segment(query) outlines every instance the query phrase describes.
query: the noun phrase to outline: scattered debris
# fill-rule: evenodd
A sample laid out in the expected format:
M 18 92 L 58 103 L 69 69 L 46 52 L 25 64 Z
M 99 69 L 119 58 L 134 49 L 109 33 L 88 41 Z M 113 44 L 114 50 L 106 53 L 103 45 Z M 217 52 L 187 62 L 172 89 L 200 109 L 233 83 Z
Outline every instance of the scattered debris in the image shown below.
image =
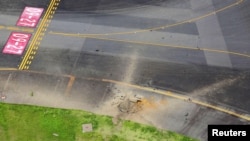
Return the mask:
M 134 97 L 127 98 L 121 102 L 118 106 L 118 108 L 121 112 L 126 113 L 135 113 L 141 110 L 142 110 L 142 104 L 141 97 L 140 97 L 136 95 L 134 95 Z
M 34 92 L 32 91 L 30 94 L 30 96 L 34 96 Z
M 57 136 L 56 137 L 60 135 L 56 133 L 53 133 L 53 136 Z
M 6 96 L 5 95 L 1 95 L 1 100 L 5 100 L 6 98 Z

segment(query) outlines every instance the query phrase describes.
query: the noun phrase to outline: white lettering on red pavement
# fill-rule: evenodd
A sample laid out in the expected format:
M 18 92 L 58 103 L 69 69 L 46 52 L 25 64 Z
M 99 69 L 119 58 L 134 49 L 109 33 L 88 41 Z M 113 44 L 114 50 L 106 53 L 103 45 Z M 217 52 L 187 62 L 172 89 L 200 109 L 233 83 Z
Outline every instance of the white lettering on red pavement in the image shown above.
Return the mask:
M 2 53 L 7 54 L 9 54 L 22 55 L 22 54 L 26 47 L 31 37 L 31 34 L 15 32 L 12 32 L 7 41 L 7 42 L 4 47 Z
M 16 25 L 18 26 L 31 27 L 33 28 L 36 27 L 36 26 L 39 21 L 44 9 L 42 8 L 29 7 L 25 7 L 24 11 L 23 12 L 19 18 Z

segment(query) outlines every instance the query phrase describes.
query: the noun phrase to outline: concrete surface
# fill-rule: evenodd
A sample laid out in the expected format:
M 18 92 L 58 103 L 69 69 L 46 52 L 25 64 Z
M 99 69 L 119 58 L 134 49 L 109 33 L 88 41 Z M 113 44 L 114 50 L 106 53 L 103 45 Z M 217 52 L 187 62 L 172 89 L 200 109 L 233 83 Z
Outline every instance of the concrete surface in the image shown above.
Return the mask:
M 249 26 L 250 20 L 249 10 L 250 2 L 246 0 L 226 0 L 222 1 L 216 0 L 138 0 L 134 1 L 128 0 L 88 0 L 84 1 L 78 0 L 71 1 L 61 0 L 58 8 L 32 61 L 29 70 L 17 71 L 11 68 L 17 68 L 24 56 L 19 56 L 0 54 L 0 77 L 1 89 L 6 96 L 5 102 L 85 110 L 101 114 L 105 114 L 149 124 L 157 127 L 178 132 L 205 141 L 207 137 L 207 124 L 249 124 L 250 102 L 249 98 L 250 86 L 250 76 L 249 72 L 250 64 L 250 52 L 249 48 L 250 30 Z M 24 6 L 34 6 L 48 8 L 49 1 L 33 0 L 0 1 L 0 45 L 3 47 L 18 18 Z M 128 96 L 139 95 L 146 99 L 143 110 L 137 113 L 131 114 L 120 113 L 113 101 L 119 94 Z M 216 108 L 210 108 L 198 104 L 195 100 L 232 111 L 237 115 L 225 113 Z M 193 101 L 182 100 L 191 97 Z M 157 90 L 164 90 L 164 95 Z

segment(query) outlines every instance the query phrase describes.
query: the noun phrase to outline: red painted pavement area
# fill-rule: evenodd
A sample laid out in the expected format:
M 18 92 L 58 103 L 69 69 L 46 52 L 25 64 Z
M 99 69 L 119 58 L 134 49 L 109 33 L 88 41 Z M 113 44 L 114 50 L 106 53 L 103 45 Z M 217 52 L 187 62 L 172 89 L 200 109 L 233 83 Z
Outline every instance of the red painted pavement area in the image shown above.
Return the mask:
M 29 27 L 33 28 L 37 26 L 35 25 L 37 25 L 44 10 L 44 8 L 29 7 L 25 7 L 24 11 L 23 12 L 19 18 L 16 25 L 18 26 Z
M 32 34 L 25 33 L 13 32 L 12 32 L 7 41 L 7 42 L 4 47 L 2 51 L 2 53 L 7 54 L 22 55 L 22 54 L 26 47 L 32 35 Z

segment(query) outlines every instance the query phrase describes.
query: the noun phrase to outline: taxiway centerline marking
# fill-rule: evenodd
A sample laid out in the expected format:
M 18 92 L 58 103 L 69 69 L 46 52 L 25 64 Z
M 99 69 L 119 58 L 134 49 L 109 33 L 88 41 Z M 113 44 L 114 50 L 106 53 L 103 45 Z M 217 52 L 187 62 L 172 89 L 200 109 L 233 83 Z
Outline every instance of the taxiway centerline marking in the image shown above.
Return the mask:
M 215 11 L 210 12 L 204 15 L 190 19 L 185 20 L 180 22 L 168 25 L 158 26 L 160 27 L 154 27 L 146 29 L 138 30 L 123 32 L 108 33 L 98 34 L 90 34 L 92 33 L 86 34 L 79 34 L 77 35 L 86 36 L 107 36 L 114 35 L 131 34 L 145 32 L 151 31 L 154 30 L 158 30 L 167 28 L 176 26 L 188 23 L 197 21 L 198 20 L 202 19 L 215 14 L 221 12 L 238 5 L 244 2 L 244 0 L 236 0 L 236 2 L 227 6 L 222 8 Z M 4 29 L 7 27 L 0 25 L 0 29 Z
M 0 68 L 0 71 L 12 71 L 19 70 L 17 68 Z
M 235 0 L 237 1 L 229 5 L 214 11 L 208 13 L 194 18 L 188 19 L 183 21 L 168 25 L 164 25 L 162 26 L 149 28 L 145 29 L 129 31 L 125 32 L 115 32 L 111 33 L 95 34 L 90 34 L 92 33 L 86 34 L 78 34 L 77 32 L 77 35 L 84 36 L 106 36 L 117 35 L 130 34 L 141 33 L 155 30 L 159 30 L 168 28 L 181 25 L 184 24 L 194 22 L 202 19 L 215 14 L 221 12 L 238 5 L 244 2 L 244 0 Z M 73 32 L 72 34 L 74 34 Z
M 164 44 L 149 42 L 136 41 L 126 40 L 117 39 L 111 38 L 107 38 L 92 36 L 80 36 L 76 34 L 71 34 L 56 32 L 48 32 L 51 34 L 66 36 L 70 36 L 82 38 L 89 38 L 94 39 L 105 40 L 117 42 L 121 42 L 135 44 L 149 45 L 153 46 L 157 46 L 171 48 L 186 49 L 191 50 L 202 51 L 213 52 L 217 53 L 230 54 L 243 57 L 250 58 L 250 55 L 246 54 L 244 54 L 237 52 L 228 51 L 212 49 L 207 48 L 203 47 L 198 47 L 200 48 L 190 46 L 178 45 L 168 44 Z

